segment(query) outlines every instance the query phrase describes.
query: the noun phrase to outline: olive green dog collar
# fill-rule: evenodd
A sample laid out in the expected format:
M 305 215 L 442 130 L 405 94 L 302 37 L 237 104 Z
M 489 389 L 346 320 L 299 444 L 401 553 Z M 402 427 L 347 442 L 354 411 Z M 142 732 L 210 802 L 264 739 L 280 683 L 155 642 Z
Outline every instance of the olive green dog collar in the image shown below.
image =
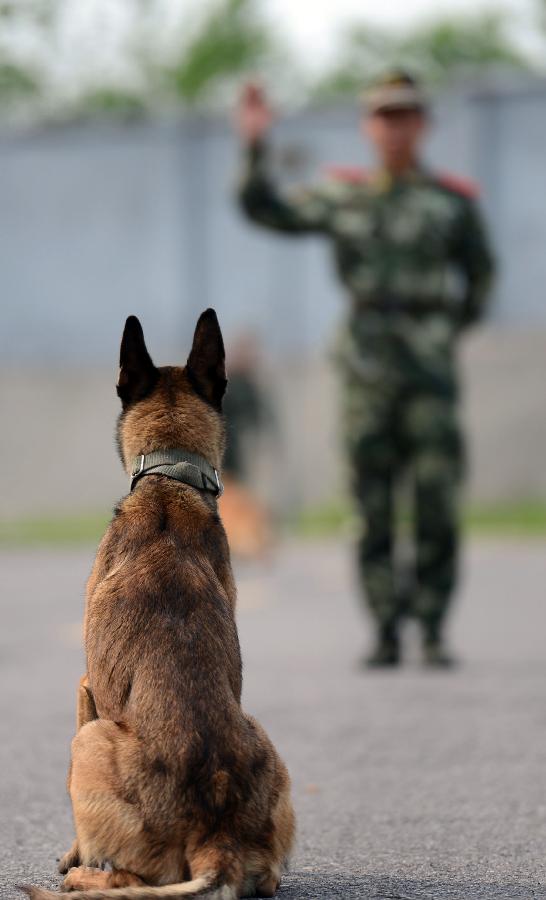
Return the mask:
M 219 498 L 223 492 L 223 486 L 217 470 L 198 454 L 178 449 L 173 450 L 160 450 L 138 456 L 134 459 L 131 471 L 130 491 L 132 491 L 139 480 L 146 475 L 159 474 L 213 494 Z

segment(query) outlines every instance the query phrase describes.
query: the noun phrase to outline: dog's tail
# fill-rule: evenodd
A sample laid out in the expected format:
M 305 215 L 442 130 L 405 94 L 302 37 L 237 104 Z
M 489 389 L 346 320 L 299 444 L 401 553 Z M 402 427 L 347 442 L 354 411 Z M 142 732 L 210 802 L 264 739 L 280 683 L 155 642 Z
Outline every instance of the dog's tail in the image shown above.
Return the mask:
M 29 885 L 21 885 L 20 889 L 26 893 L 32 900 L 174 900 L 190 898 L 201 898 L 201 900 L 236 900 L 238 892 L 226 877 L 215 872 L 211 872 L 198 877 L 190 881 L 160 886 L 132 886 L 115 888 L 82 890 L 78 890 L 67 892 L 52 891 Z

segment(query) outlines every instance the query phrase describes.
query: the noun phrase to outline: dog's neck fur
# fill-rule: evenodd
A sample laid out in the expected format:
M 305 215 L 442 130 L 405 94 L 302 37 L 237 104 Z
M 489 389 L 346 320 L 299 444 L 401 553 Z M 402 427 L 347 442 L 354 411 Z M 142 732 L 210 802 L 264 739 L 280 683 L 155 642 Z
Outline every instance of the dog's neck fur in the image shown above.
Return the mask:
M 217 498 L 212 493 L 183 482 L 157 474 L 152 473 L 137 482 L 132 491 L 125 499 L 138 496 L 139 500 L 156 507 L 159 505 L 165 507 L 166 512 L 170 511 L 186 515 L 190 509 L 195 514 L 204 515 L 202 513 L 218 515 L 218 507 Z M 205 520 L 198 527 L 207 527 Z M 184 530 L 186 530 L 186 523 L 184 522 Z

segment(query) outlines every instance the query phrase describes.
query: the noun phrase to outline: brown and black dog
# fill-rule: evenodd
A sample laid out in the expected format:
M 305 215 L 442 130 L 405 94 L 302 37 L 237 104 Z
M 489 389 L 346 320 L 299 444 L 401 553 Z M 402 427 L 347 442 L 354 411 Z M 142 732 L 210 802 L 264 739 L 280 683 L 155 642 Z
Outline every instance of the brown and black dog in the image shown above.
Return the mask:
M 87 587 L 85 626 L 87 673 L 79 688 L 77 733 L 73 741 L 69 782 L 77 839 L 59 866 L 66 875 L 62 889 L 71 900 L 139 900 L 195 896 L 217 900 L 233 900 L 242 896 L 273 896 L 293 843 L 294 823 L 288 772 L 264 730 L 241 709 L 241 660 L 235 617 L 236 594 L 226 538 L 213 494 L 160 474 L 149 474 L 121 501 L 101 543 Z M 118 391 L 123 406 L 118 425 L 118 444 L 124 466 L 130 473 L 133 457 L 175 447 L 201 456 L 219 470 L 225 441 L 221 404 L 226 385 L 223 341 L 215 312 L 207 309 L 199 318 L 186 367 L 155 367 L 147 351 L 140 322 L 134 316 L 127 319 L 121 345 Z M 33 900 L 60 898 L 58 893 L 25 886 Z

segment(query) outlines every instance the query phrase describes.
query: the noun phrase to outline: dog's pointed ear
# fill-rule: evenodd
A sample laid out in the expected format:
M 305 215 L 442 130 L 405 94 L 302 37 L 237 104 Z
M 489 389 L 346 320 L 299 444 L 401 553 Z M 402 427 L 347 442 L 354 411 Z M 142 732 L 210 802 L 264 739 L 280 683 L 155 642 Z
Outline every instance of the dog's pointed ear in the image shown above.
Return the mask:
M 129 316 L 126 321 L 122 338 L 120 350 L 120 366 L 117 387 L 117 393 L 125 407 L 145 397 L 154 387 L 158 378 L 158 370 L 154 365 L 146 347 L 142 327 L 137 317 Z
M 225 366 L 225 353 L 222 335 L 215 311 L 208 308 L 200 317 L 196 326 L 192 348 L 187 361 L 186 371 L 191 384 L 195 391 L 215 408 L 221 410 L 222 399 L 227 385 Z

